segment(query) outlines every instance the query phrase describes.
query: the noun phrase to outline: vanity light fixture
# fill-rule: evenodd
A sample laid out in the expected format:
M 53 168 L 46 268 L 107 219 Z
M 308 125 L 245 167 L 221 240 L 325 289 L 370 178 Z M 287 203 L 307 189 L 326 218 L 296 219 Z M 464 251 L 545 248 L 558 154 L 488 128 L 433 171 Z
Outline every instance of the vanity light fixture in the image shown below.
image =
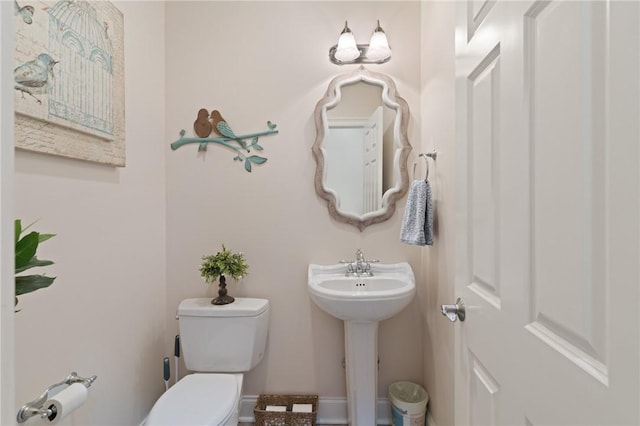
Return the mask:
M 356 44 L 355 38 L 346 21 L 337 45 L 330 48 L 329 55 L 331 62 L 340 65 L 362 63 L 373 63 L 380 64 L 389 61 L 391 56 L 391 50 L 388 43 L 386 35 L 378 19 L 377 25 L 371 37 L 369 44 Z

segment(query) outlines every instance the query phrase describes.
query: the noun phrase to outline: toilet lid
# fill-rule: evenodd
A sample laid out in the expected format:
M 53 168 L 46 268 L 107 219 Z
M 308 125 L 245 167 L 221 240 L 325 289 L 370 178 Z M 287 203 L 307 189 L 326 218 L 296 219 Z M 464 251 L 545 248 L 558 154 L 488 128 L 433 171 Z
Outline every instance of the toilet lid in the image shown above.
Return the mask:
M 239 391 L 236 375 L 226 374 L 190 374 L 181 379 L 159 398 L 152 409 L 147 419 L 146 426 L 196 426 L 208 425 L 217 426 L 223 424 L 232 414 L 236 408 L 239 397 Z
M 200 298 L 186 299 L 181 302 L 177 310 L 178 317 L 254 317 L 259 315 L 269 309 L 269 301 L 265 299 L 236 297 L 234 303 L 223 305 L 213 305 L 210 298 Z

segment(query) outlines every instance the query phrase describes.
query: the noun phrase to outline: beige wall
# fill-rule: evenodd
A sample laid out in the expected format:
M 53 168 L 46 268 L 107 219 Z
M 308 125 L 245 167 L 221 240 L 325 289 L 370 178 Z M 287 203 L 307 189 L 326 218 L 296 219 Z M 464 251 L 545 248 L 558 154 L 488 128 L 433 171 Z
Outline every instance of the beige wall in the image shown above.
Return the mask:
M 163 388 L 161 366 L 166 336 L 165 217 L 165 152 L 166 140 L 163 121 L 165 114 L 164 41 L 164 4 L 151 2 L 116 2 L 125 17 L 126 124 L 127 168 L 115 168 L 56 157 L 17 151 L 15 161 L 15 213 L 27 223 L 39 219 L 34 229 L 58 234 L 42 245 L 39 257 L 56 261 L 46 272 L 58 278 L 50 288 L 22 296 L 18 306 L 23 310 L 16 315 L 16 404 L 20 405 L 37 397 L 47 387 L 75 371 L 82 375 L 98 375 L 87 403 L 63 424 L 82 425 L 131 425 L 141 421 Z
M 228 284 L 232 295 L 270 298 L 273 306 L 267 355 L 261 365 L 246 376 L 245 393 L 278 392 L 314 392 L 328 398 L 345 396 L 344 372 L 341 366 L 344 351 L 342 323 L 314 307 L 306 292 L 306 264 L 329 263 L 352 256 L 361 247 L 367 256 L 387 262 L 410 261 L 416 273 L 419 297 L 400 315 L 381 324 L 379 395 L 385 396 L 389 382 L 405 379 L 424 384 L 430 394 L 432 415 L 438 426 L 453 424 L 453 329 L 440 317 L 438 306 L 453 299 L 452 224 L 453 138 L 452 134 L 453 58 L 452 3 L 380 2 L 168 2 L 117 2 L 125 17 L 127 168 L 120 169 L 24 152 L 16 153 L 16 215 L 26 221 L 38 219 L 37 229 L 59 235 L 42 246 L 41 257 L 57 261 L 49 271 L 59 277 L 52 288 L 22 297 L 16 321 L 16 403 L 25 402 L 71 371 L 99 376 L 88 403 L 74 417 L 75 424 L 137 424 L 164 388 L 161 379 L 162 357 L 170 355 L 177 326 L 174 315 L 181 298 L 213 296 L 216 288 L 205 285 L 198 272 L 201 255 L 216 252 L 223 241 L 229 248 L 245 251 L 252 269 L 242 282 Z M 313 191 L 314 162 L 310 153 L 315 134 L 312 111 L 334 75 L 354 68 L 332 65 L 327 58 L 329 47 L 334 44 L 346 18 L 359 43 L 366 43 L 378 18 L 387 32 L 394 52 L 391 62 L 370 69 L 392 75 L 411 110 L 409 138 L 414 146 L 409 171 L 417 153 L 437 148 L 440 152 L 433 182 L 437 205 L 437 245 L 423 249 L 398 242 L 404 198 L 392 220 L 361 231 L 330 219 L 325 204 Z M 169 145 L 183 128 L 190 134 L 197 109 L 218 109 L 238 133 L 264 130 L 268 119 L 278 124 L 279 134 L 260 139 L 268 162 L 249 174 L 233 159 L 233 151 L 214 145 L 202 156 L 192 144 L 171 152 Z
M 198 108 L 218 109 L 236 132 L 253 132 L 266 129 L 267 119 L 277 123 L 280 134 L 260 139 L 268 162 L 247 174 L 240 163 L 232 161 L 234 152 L 219 146 L 209 146 L 206 155 L 198 154 L 196 145 L 188 145 L 167 154 L 167 187 L 168 341 L 176 334 L 175 309 L 182 298 L 215 295 L 199 276 L 198 267 L 202 254 L 215 253 L 223 242 L 230 249 L 244 251 L 250 264 L 249 275 L 240 282 L 227 285 L 232 295 L 269 298 L 272 307 L 268 351 L 262 363 L 245 377 L 245 394 L 254 395 L 264 392 L 314 392 L 324 397 L 345 397 L 343 326 L 341 322 L 318 309 L 308 297 L 306 286 L 307 265 L 352 258 L 359 246 L 368 257 L 388 262 L 409 261 L 420 277 L 420 249 L 398 242 L 404 199 L 392 220 L 361 231 L 330 219 L 325 202 L 314 193 L 313 178 L 315 166 L 311 153 L 315 132 L 312 115 L 316 102 L 322 97 L 331 78 L 355 67 L 330 64 L 327 51 L 335 43 L 346 18 L 359 43 L 366 43 L 379 18 L 394 48 L 391 62 L 370 69 L 392 75 L 412 111 L 409 134 L 411 141 L 419 146 L 420 90 L 420 2 L 184 2 L 167 4 L 167 95 L 167 141 L 175 140 L 180 129 L 191 130 Z M 379 336 L 380 356 L 379 396 L 386 396 L 388 384 L 398 379 L 422 381 L 423 373 L 419 302 L 414 302 L 400 315 L 381 324 Z
M 438 152 L 437 162 L 430 161 L 430 181 L 434 195 L 435 215 L 434 224 L 435 232 L 434 247 L 423 251 L 423 272 L 427 283 L 419 294 L 423 316 L 424 338 L 423 342 L 424 360 L 424 381 L 430 394 L 430 409 L 433 420 L 439 426 L 453 425 L 454 419 L 454 325 L 440 314 L 440 305 L 454 303 L 454 252 L 455 230 L 454 165 L 455 161 L 454 118 L 454 48 L 455 4 L 451 2 L 427 2 L 422 2 L 421 122 L 422 126 L 422 152 L 429 152 L 436 148 Z M 424 174 L 424 162 L 420 163 Z

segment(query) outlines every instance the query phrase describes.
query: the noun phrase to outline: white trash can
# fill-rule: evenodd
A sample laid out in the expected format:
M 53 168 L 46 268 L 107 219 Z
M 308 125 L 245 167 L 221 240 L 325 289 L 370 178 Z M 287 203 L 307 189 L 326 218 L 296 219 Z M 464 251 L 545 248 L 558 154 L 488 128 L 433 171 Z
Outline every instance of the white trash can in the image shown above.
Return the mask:
M 425 389 L 421 386 L 410 382 L 403 381 L 392 383 L 389 387 L 389 396 L 391 403 L 391 417 L 393 426 L 425 426 L 426 411 L 428 400 L 428 395 Z

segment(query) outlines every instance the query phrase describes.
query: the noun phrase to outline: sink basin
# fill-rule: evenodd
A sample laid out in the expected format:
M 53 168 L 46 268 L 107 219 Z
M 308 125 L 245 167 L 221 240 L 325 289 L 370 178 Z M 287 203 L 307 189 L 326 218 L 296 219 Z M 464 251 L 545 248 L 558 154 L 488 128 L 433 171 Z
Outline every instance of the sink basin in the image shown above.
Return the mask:
M 347 268 L 346 264 L 320 265 L 310 264 L 308 270 L 308 288 L 311 298 L 322 310 L 339 319 L 346 321 L 381 321 L 392 317 L 397 314 L 409 304 L 415 295 L 415 277 L 409 264 L 405 262 L 394 264 L 384 264 L 374 263 L 370 265 L 373 276 L 345 276 Z

